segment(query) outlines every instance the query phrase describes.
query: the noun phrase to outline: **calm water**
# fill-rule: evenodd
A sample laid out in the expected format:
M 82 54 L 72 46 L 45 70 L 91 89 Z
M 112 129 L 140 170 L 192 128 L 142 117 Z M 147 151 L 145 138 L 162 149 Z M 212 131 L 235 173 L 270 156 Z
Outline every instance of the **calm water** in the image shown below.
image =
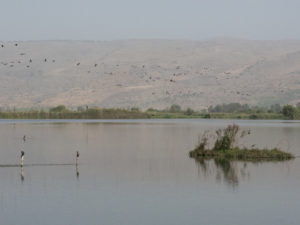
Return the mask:
M 286 162 L 250 163 L 236 162 L 229 164 L 211 161 L 200 163 L 188 157 L 188 153 L 196 144 L 199 136 L 203 131 L 224 127 L 234 121 L 216 120 L 143 120 L 93 121 L 19 121 L 1 120 L 0 128 L 0 224 L 11 225 L 19 224 L 70 225 L 94 224 L 117 225 L 154 225 L 210 224 L 231 225 L 235 224 L 252 225 L 267 225 L 300 224 L 300 158 Z M 235 121 L 243 128 L 252 130 L 252 134 L 240 144 L 245 145 L 256 143 L 258 147 L 280 147 L 300 156 L 300 122 L 272 121 Z M 20 150 L 25 150 L 25 165 L 23 169 L 11 165 L 19 164 Z M 76 150 L 80 151 L 80 164 L 78 168 L 74 165 L 62 165 L 74 163 Z M 25 144 L 22 138 L 26 135 Z

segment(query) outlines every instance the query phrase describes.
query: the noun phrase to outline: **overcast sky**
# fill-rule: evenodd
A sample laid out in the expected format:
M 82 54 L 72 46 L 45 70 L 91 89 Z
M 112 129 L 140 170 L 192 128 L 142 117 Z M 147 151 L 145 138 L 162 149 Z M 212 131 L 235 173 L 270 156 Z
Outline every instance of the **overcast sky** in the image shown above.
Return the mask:
M 300 0 L 0 0 L 0 40 L 4 41 L 11 40 L 104 40 L 127 39 L 178 39 L 199 40 L 223 37 L 249 39 L 300 39 Z

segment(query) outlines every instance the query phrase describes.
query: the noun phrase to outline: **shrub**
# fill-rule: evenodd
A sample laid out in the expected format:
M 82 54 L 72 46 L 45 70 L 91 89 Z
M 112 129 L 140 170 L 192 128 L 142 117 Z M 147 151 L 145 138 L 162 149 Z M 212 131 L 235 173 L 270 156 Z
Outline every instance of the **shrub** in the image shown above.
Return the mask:
M 239 130 L 239 126 L 234 124 L 233 125 L 229 125 L 227 128 L 223 129 L 218 129 L 216 132 L 217 138 L 213 149 L 218 151 L 220 150 L 224 151 L 233 148 L 234 142 L 235 144 L 237 134 Z
M 189 116 L 193 114 L 194 112 L 191 108 L 187 108 L 185 112 L 184 113 L 185 115 L 189 115 Z
M 172 106 L 171 104 L 170 111 L 170 112 L 174 113 L 179 112 L 181 111 L 181 107 L 177 104 L 173 104 Z
M 290 119 L 294 119 L 296 115 L 296 108 L 294 106 L 290 105 L 285 105 L 282 109 L 282 113 L 286 118 Z
M 67 111 L 67 110 L 66 106 L 62 105 L 59 105 L 59 106 L 52 108 L 50 108 L 50 112 L 54 112 L 55 113 L 60 112 Z

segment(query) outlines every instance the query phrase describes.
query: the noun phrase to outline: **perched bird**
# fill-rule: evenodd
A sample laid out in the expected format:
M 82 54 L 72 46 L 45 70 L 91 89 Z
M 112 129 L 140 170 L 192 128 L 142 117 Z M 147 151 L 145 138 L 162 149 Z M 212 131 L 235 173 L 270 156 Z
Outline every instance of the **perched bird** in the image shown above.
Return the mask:
M 77 150 L 76 155 L 76 165 L 78 165 L 79 156 L 79 152 Z
M 4 48 L 4 46 L 5 45 L 1 44 L 1 47 Z
M 16 42 L 15 46 L 19 46 L 18 45 Z
M 20 163 L 21 167 L 23 167 L 24 159 L 25 152 L 23 151 L 21 151 L 21 162 Z

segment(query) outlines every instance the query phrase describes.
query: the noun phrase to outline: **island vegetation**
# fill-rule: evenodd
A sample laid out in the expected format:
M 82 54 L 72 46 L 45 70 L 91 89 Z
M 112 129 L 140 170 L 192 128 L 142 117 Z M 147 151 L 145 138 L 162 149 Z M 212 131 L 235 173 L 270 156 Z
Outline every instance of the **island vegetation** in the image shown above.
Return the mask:
M 259 149 L 252 145 L 251 148 L 242 147 L 242 148 L 238 146 L 239 139 L 243 138 L 252 132 L 249 130 L 243 130 L 241 131 L 238 125 L 233 124 L 228 126 L 225 128 L 216 130 L 215 133 L 205 132 L 199 139 L 199 143 L 195 149 L 189 153 L 191 158 L 200 159 L 228 159 L 232 160 L 255 161 L 277 161 L 293 159 L 294 155 L 290 153 L 281 150 L 277 148 L 269 149 Z M 212 142 L 212 147 L 210 148 L 209 146 Z
M 243 105 L 239 103 L 230 103 L 228 104 L 216 105 L 200 111 L 194 110 L 190 108 L 183 109 L 179 104 L 174 104 L 165 109 L 158 109 L 150 108 L 144 111 L 136 107 L 124 109 L 112 108 L 100 108 L 95 106 L 91 107 L 85 106 L 80 106 L 76 108 L 68 108 L 64 105 L 60 105 L 52 108 L 44 109 L 23 109 L 4 107 L 0 107 L 0 119 L 157 119 L 194 118 L 217 119 L 287 119 L 291 120 L 296 119 L 300 119 L 300 102 L 296 106 L 290 105 L 286 105 L 282 106 L 277 104 L 267 107 L 250 106 L 246 104 Z

